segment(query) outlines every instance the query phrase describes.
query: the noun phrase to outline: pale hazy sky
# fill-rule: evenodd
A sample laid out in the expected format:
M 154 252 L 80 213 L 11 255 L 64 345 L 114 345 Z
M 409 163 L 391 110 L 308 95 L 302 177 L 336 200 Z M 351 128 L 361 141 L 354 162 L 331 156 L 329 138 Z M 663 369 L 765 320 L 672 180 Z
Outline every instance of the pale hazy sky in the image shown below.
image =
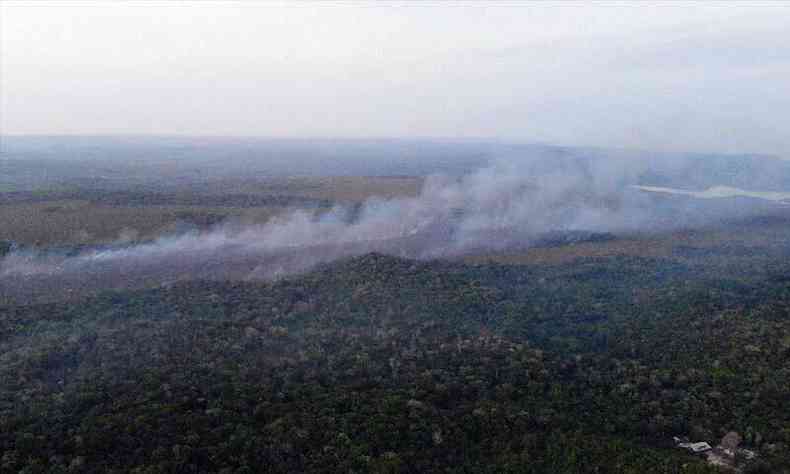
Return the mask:
M 4 134 L 191 134 L 307 137 L 490 137 L 527 142 L 675 150 L 770 153 L 790 156 L 790 3 L 755 4 L 673 2 L 656 4 L 522 3 L 328 3 L 125 1 L 82 2 L 30 1 L 0 3 L 0 131 Z

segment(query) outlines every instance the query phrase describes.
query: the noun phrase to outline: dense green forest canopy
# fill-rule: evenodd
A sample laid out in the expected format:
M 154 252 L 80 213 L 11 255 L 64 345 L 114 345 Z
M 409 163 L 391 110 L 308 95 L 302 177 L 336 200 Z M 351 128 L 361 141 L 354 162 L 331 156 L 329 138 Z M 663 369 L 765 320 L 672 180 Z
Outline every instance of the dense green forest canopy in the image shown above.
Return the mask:
M 744 468 L 756 472 L 788 472 L 790 437 L 790 296 L 790 249 L 720 246 L 678 249 L 673 259 L 624 256 L 577 259 L 569 263 L 528 265 L 421 262 L 373 254 L 326 265 L 306 275 L 272 282 L 193 282 L 152 289 L 104 293 L 81 301 L 0 307 L 0 471 L 13 472 L 717 472 L 714 467 L 674 446 L 673 435 L 716 444 L 726 432 L 736 431 L 759 456 Z

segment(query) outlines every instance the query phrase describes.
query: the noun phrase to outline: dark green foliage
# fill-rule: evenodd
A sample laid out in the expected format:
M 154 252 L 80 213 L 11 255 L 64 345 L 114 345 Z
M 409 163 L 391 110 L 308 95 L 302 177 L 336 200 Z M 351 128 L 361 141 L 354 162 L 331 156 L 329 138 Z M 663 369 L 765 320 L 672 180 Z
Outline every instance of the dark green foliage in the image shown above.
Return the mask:
M 669 473 L 718 472 L 703 461 L 673 447 L 672 435 L 685 435 L 714 444 L 728 431 L 738 431 L 761 455 L 751 472 L 788 472 L 790 437 L 790 287 L 777 276 L 790 271 L 790 264 L 754 256 L 747 267 L 706 260 L 675 261 L 627 257 L 588 259 L 557 266 L 465 265 L 405 260 L 371 254 L 324 267 L 303 277 L 269 283 L 196 282 L 143 291 L 108 293 L 78 303 L 0 307 L 0 472 L 358 472 Z

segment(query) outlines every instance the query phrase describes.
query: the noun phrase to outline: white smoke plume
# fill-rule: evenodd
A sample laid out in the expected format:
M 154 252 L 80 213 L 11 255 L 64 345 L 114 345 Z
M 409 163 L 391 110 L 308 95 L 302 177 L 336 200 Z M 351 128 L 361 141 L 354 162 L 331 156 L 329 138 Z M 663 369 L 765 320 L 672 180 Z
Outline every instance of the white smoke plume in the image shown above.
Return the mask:
M 238 228 L 226 225 L 207 232 L 163 237 L 153 242 L 105 250 L 93 250 L 71 257 L 15 251 L 0 262 L 0 286 L 25 291 L 26 285 L 68 291 L 89 288 L 114 288 L 165 283 L 182 279 L 250 279 L 275 277 L 305 270 L 319 263 L 374 251 L 421 259 L 516 247 L 526 247 L 545 233 L 557 231 L 611 231 L 666 226 L 667 222 L 652 208 L 651 198 L 630 186 L 643 167 L 639 162 L 615 159 L 550 164 L 545 158 L 537 160 L 503 161 L 461 177 L 433 176 L 427 178 L 420 194 L 415 197 L 391 199 L 370 199 L 357 209 L 341 207 L 319 214 L 301 211 L 273 219 L 265 224 Z

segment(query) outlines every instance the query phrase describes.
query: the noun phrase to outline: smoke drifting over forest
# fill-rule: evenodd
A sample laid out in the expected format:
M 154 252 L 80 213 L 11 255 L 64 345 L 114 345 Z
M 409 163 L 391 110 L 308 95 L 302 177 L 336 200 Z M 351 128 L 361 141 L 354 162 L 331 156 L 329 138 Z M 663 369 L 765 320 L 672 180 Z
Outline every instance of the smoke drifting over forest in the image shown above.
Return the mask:
M 0 265 L 0 276 L 3 286 L 23 292 L 28 288 L 56 288 L 61 291 L 163 284 L 183 279 L 263 279 L 292 274 L 339 258 L 373 252 L 423 259 L 528 247 L 551 233 L 578 232 L 656 231 L 683 225 L 695 225 L 763 208 L 750 201 L 749 205 L 697 208 L 694 200 L 667 200 L 631 187 L 649 171 L 648 161 L 613 154 L 603 159 L 582 159 L 578 156 L 539 156 L 497 160 L 473 172 L 459 176 L 435 174 L 427 178 L 418 196 L 388 199 L 373 198 L 355 206 L 336 206 L 325 212 L 302 210 L 282 215 L 260 225 L 221 224 L 208 231 L 166 236 L 150 242 L 89 250 L 73 255 L 23 250 L 8 254 Z

